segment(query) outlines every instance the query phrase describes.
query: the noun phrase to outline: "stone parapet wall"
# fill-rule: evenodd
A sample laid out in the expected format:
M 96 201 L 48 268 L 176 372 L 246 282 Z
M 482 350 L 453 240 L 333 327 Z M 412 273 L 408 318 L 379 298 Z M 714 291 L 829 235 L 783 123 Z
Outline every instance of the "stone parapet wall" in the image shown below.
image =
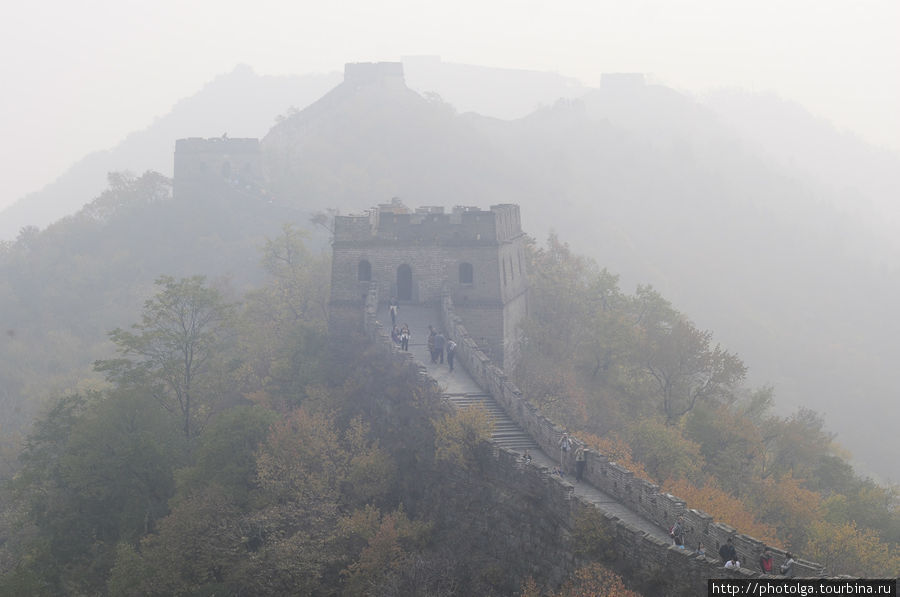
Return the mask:
M 658 485 L 643 479 L 594 450 L 586 450 L 585 479 L 592 485 L 616 499 L 663 530 L 669 529 L 679 515 L 684 515 L 687 530 L 685 541 L 688 550 L 674 550 L 679 556 L 687 557 L 701 543 L 713 558 L 701 566 L 703 578 L 722 577 L 724 572 L 717 556 L 718 548 L 731 538 L 741 560 L 749 569 L 740 569 L 740 575 L 759 576 L 752 571 L 765 544 L 755 538 L 741 534 L 727 525 L 714 522 L 711 516 L 701 511 L 689 508 L 683 499 L 661 491 Z M 542 450 L 549 455 L 560 456 L 558 441 L 565 429 L 547 417 L 534 405 L 528 402 L 512 381 L 482 352 L 463 326 L 462 321 L 456 314 L 449 293 L 445 292 L 442 299 L 442 316 L 444 328 L 457 340 L 457 360 L 483 389 L 489 392 L 514 420 L 540 445 Z M 795 568 L 795 576 L 819 577 L 824 574 L 824 567 L 817 563 L 798 559 Z M 567 472 L 574 469 L 574 451 L 564 455 L 562 466 Z M 783 550 L 770 547 L 775 559 L 776 570 L 785 559 Z M 666 541 L 658 547 L 668 552 L 671 545 Z M 654 559 L 678 556 L 655 554 Z
M 478 473 L 464 479 L 448 479 L 454 488 L 456 502 L 449 501 L 438 510 L 446 520 L 477 526 L 497 558 L 503 560 L 504 571 L 520 580 L 529 576 L 556 587 L 584 563 L 576 554 L 575 527 L 580 514 L 596 506 L 575 493 L 572 484 L 543 467 L 524 463 L 518 453 L 486 444 Z M 706 581 L 711 578 L 750 578 L 762 576 L 754 571 L 762 543 L 714 520 L 707 514 L 687 507 L 683 500 L 666 493 L 595 451 L 587 451 L 586 480 L 665 530 L 679 514 L 685 515 L 688 549 L 675 548 L 669 540 L 650 535 L 627 521 L 608 513 L 603 515 L 613 554 L 607 563 L 629 576 L 648 595 L 685 597 L 706 594 Z M 442 308 L 443 325 L 458 339 L 457 358 L 475 381 L 491 394 L 535 440 L 547 454 L 560 454 L 556 444 L 563 430 L 526 401 L 516 386 L 481 352 L 453 311 L 452 301 L 445 295 Z M 408 367 L 414 368 L 422 387 L 437 388 L 437 382 L 428 374 L 427 368 L 391 341 L 389 331 L 376 319 L 379 300 L 378 286 L 372 283 L 366 296 L 363 321 L 367 337 Z M 730 537 L 747 568 L 724 570 L 716 554 L 718 547 Z M 796 576 L 822 576 L 822 566 L 799 560 L 796 569 Z M 711 556 L 699 556 L 692 552 L 698 543 L 702 543 Z M 779 566 L 784 552 L 772 549 Z M 569 457 L 564 465 L 567 470 L 574 466 Z

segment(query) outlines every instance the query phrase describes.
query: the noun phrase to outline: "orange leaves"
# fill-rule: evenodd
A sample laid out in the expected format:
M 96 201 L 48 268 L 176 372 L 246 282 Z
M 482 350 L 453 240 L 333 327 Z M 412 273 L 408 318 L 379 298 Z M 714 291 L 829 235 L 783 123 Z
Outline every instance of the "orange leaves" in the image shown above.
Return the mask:
M 636 476 L 650 480 L 652 477 L 646 470 L 642 464 L 633 458 L 630 445 L 615 434 L 610 434 L 604 437 L 601 437 L 586 433 L 579 433 L 578 438 L 586 443 L 589 448 L 593 449 L 606 456 L 611 460 L 633 472 Z
M 639 593 L 627 589 L 621 577 L 602 565 L 595 563 L 581 568 L 575 572 L 574 579 L 569 581 L 553 597 L 642 597 Z
M 821 495 L 802 486 L 803 481 L 790 475 L 786 475 L 776 480 L 770 477 L 757 485 L 754 496 L 758 503 L 756 510 L 772 525 L 778 528 L 780 538 L 796 550 L 805 543 L 807 529 L 820 515 Z
M 449 461 L 464 467 L 472 462 L 479 444 L 490 439 L 492 431 L 492 424 L 485 409 L 475 406 L 453 411 L 435 423 L 435 455 L 438 460 Z
M 559 590 L 551 594 L 551 597 L 642 597 L 640 593 L 627 589 L 621 577 L 601 564 L 593 563 L 578 569 L 570 580 L 565 583 Z M 519 597 L 540 597 L 544 594 L 532 577 L 527 577 L 523 583 Z
M 738 529 L 743 533 L 753 536 L 770 545 L 775 546 L 779 545 L 776 529 L 773 525 L 756 520 L 750 510 L 738 499 L 721 490 L 714 482 L 698 487 L 684 479 L 664 482 L 664 487 L 666 491 L 686 501 L 690 507 L 703 511 L 712 516 L 717 521 L 722 522 Z
M 895 547 L 890 546 L 882 541 L 872 529 L 858 528 L 855 523 L 834 524 L 824 521 L 816 521 L 811 524 L 807 549 L 809 558 L 824 564 L 828 575 L 839 575 L 843 574 L 864 577 L 900 576 L 900 555 Z

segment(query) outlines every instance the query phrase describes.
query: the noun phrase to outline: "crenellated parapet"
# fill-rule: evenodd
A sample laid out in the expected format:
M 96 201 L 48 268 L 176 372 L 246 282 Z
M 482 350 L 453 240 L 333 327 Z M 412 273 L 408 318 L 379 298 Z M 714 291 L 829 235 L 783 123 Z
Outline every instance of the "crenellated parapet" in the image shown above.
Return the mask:
M 334 223 L 331 304 L 335 306 L 361 304 L 371 283 L 377 284 L 380 300 L 383 304 L 392 299 L 401 304 L 420 304 L 439 305 L 442 289 L 448 288 L 454 298 L 459 314 L 470 328 L 479 330 L 479 342 L 495 361 L 510 370 L 515 367 L 520 324 L 527 314 L 528 271 L 525 256 L 526 237 L 522 230 L 518 206 L 510 204 L 493 205 L 488 210 L 459 205 L 446 212 L 443 207 L 421 207 L 410 210 L 397 198 L 390 203 L 381 205 L 361 215 L 336 217 Z
M 511 204 L 494 205 L 487 210 L 466 206 L 456 206 L 447 214 L 442 206 L 421 207 L 412 211 L 397 200 L 389 204 L 383 204 L 362 215 L 350 216 L 336 216 L 334 224 L 334 243 L 368 243 L 375 245 L 407 244 L 452 246 L 469 245 L 495 246 L 502 243 L 511 242 L 523 235 L 518 206 Z
M 708 578 L 760 578 L 754 563 L 765 546 L 761 541 L 743 534 L 690 505 L 595 450 L 587 449 L 584 479 L 606 497 L 596 505 L 565 478 L 555 475 L 546 468 L 523 462 L 518 453 L 494 444 L 487 452 L 491 457 L 480 464 L 480 477 L 470 479 L 464 496 L 449 492 L 451 503 L 442 504 L 443 516 L 479 517 L 478 524 L 497 553 L 509 553 L 508 570 L 522 579 L 530 575 L 553 584 L 563 581 L 581 564 L 573 538 L 580 515 L 599 511 L 606 524 L 615 556 L 613 564 L 637 578 L 657 596 L 683 596 L 705 594 Z M 564 429 L 528 401 L 497 361 L 485 349 L 484 328 L 469 323 L 477 320 L 458 304 L 458 289 L 445 281 L 438 290 L 441 328 L 457 343 L 456 362 L 538 444 L 545 455 L 559 456 L 558 441 Z M 334 312 L 357 313 L 357 324 L 375 344 L 382 347 L 407 366 L 415 368 L 422 383 L 432 390 L 438 385 L 426 368 L 391 340 L 390 332 L 375 316 L 393 290 L 374 275 L 366 281 L 354 280 L 358 300 L 332 300 Z M 356 252 L 351 259 L 368 258 L 375 272 L 379 247 L 392 247 L 384 256 L 396 259 L 397 245 L 406 251 L 406 244 L 392 245 L 389 238 L 377 241 L 382 217 L 410 216 L 410 226 L 422 225 L 429 217 L 451 217 L 435 207 L 415 212 L 403 211 L 402 204 L 390 204 L 373 220 L 371 214 L 344 223 L 356 234 L 364 234 L 370 246 L 347 245 Z M 745 567 L 734 570 L 724 570 L 717 554 L 719 547 L 731 539 Z M 680 515 L 685 518 L 687 550 L 674 547 L 666 532 Z M 794 564 L 796 577 L 823 577 L 823 566 L 801 559 Z M 562 468 L 570 473 L 574 468 L 573 451 L 563 455 Z M 471 492 L 478 492 L 478 503 L 491 504 L 475 512 L 471 511 Z M 771 548 L 777 568 L 785 559 L 785 551 Z M 426 246 L 414 245 L 417 250 L 402 254 L 414 260 Z M 507 346 L 504 355 L 513 361 L 515 346 Z M 696 546 L 703 545 L 709 556 L 695 554 Z M 434 271 L 442 275 L 447 272 L 446 262 Z M 444 259 L 452 259 L 453 252 L 444 254 Z M 488 210 L 473 210 L 485 215 Z M 550 526 L 539 521 L 554 521 Z
M 691 509 L 684 500 L 660 490 L 658 485 L 642 478 L 597 451 L 586 449 L 585 480 L 663 531 L 668 530 L 679 516 L 684 516 L 687 531 L 685 542 L 688 549 L 675 549 L 669 540 L 658 541 L 630 527 L 626 520 L 612 520 L 620 542 L 617 546 L 621 556 L 639 558 L 641 567 L 656 566 L 656 573 L 668 572 L 668 566 L 678 566 L 677 576 L 691 588 L 670 594 L 692 594 L 691 590 L 705 590 L 705 580 L 709 578 L 761 576 L 755 570 L 755 563 L 766 544 L 722 523 L 715 522 L 711 516 L 699 510 Z M 457 341 L 457 360 L 481 388 L 489 392 L 513 420 L 535 440 L 546 454 L 559 455 L 558 442 L 564 430 L 525 398 L 521 392 L 479 347 L 457 314 L 450 294 L 445 292 L 442 302 L 442 324 Z M 742 561 L 750 567 L 732 571 L 723 569 L 718 557 L 718 548 L 731 539 Z M 795 565 L 795 575 L 799 577 L 823 577 L 825 568 L 820 564 L 798 558 Z M 776 569 L 785 561 L 785 550 L 769 547 L 775 559 Z M 568 472 L 574 471 L 574 451 L 566 453 L 562 466 Z M 696 556 L 693 552 L 700 543 L 710 556 Z

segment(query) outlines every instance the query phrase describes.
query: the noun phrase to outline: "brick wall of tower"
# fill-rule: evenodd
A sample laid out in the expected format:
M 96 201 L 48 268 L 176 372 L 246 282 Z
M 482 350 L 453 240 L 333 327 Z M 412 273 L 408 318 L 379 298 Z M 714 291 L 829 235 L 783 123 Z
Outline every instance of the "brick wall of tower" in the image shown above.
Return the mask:
M 471 329 L 477 329 L 482 346 L 499 363 L 511 369 L 517 359 L 519 326 L 527 313 L 528 274 L 525 259 L 525 236 L 522 232 L 518 205 L 496 205 L 487 210 L 460 206 L 447 213 L 439 206 L 410 211 L 397 200 L 361 216 L 336 217 L 333 248 L 331 301 L 335 303 L 361 303 L 371 281 L 375 283 L 382 303 L 396 296 L 402 303 L 439 304 L 443 287 L 447 288 Z M 406 293 L 398 270 L 407 266 L 411 280 Z

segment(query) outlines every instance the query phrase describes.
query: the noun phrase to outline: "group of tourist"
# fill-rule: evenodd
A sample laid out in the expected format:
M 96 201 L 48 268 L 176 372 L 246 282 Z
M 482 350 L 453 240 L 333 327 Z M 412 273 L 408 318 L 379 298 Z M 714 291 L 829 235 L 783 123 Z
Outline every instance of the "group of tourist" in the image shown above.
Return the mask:
M 450 372 L 454 371 L 454 363 L 457 344 L 451 339 L 447 337 L 440 331 L 429 324 L 428 328 L 429 332 L 427 340 L 427 344 L 432 364 L 444 364 L 445 354 Z M 399 345 L 403 351 L 408 351 L 411 334 L 408 324 L 397 325 L 397 319 L 399 312 L 399 305 L 392 298 L 389 307 L 392 329 L 391 336 L 394 343 Z
M 730 537 L 720 548 L 718 552 L 725 569 L 741 568 L 742 564 Z M 770 549 L 766 548 L 759 555 L 758 565 L 761 573 L 769 575 L 774 574 L 774 557 Z M 675 545 L 683 549 L 684 545 L 685 525 L 683 516 L 679 516 L 669 532 Z M 793 555 L 786 551 L 784 563 L 779 568 L 779 573 L 783 576 L 793 577 L 794 572 L 795 561 Z M 695 553 L 699 555 L 706 555 L 705 549 L 702 543 L 698 543 Z
M 563 433 L 558 442 L 560 450 L 560 463 L 564 462 L 565 454 L 570 451 L 575 447 L 574 457 L 575 461 L 575 479 L 576 483 L 581 482 L 583 478 L 584 471 L 586 464 L 586 459 L 585 446 L 582 444 L 578 444 L 571 439 L 566 431 Z
M 453 372 L 456 343 L 429 324 L 428 331 L 427 346 L 432 364 L 443 364 L 446 355 L 449 371 Z M 563 476 L 562 464 L 568 452 L 575 448 L 575 481 L 581 483 L 586 463 L 585 446 L 571 439 L 567 432 L 563 432 L 558 442 L 560 453 L 560 465 L 553 468 L 553 474 Z M 388 306 L 392 324 L 392 340 L 407 352 L 411 335 L 408 324 L 397 325 L 399 306 L 393 298 Z M 741 568 L 741 561 L 730 537 L 720 548 L 718 552 L 726 569 Z M 684 549 L 686 529 L 683 515 L 678 517 L 669 532 L 675 546 Z M 766 547 L 760 555 L 758 563 L 760 571 L 764 574 L 773 574 L 774 560 L 772 552 Z M 779 568 L 780 575 L 793 577 L 795 560 L 790 552 L 786 552 L 784 562 Z M 530 464 L 532 457 L 526 448 L 523 455 L 523 461 Z M 703 544 L 699 542 L 695 554 L 706 555 Z

